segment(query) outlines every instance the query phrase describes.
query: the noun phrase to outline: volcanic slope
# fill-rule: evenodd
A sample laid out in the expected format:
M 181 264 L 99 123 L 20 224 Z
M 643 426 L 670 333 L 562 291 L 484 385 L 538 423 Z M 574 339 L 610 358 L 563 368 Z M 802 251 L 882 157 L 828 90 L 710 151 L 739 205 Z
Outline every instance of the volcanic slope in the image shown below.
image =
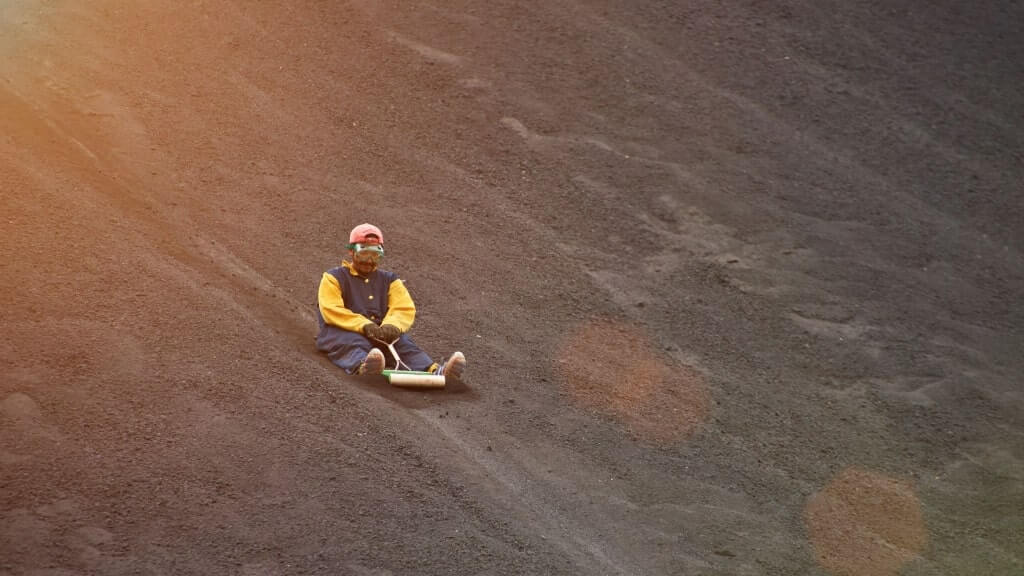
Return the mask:
M 1023 108 L 1024 8 L 1019 2 L 657 1 L 249 2 L 14 1 L 0 4 L 0 310 L 0 574 L 820 574 L 851 575 L 1024 573 L 1024 400 L 1020 386 L 1024 288 Z M 347 377 L 314 350 L 315 292 L 321 273 L 341 261 L 349 228 L 370 221 L 386 231 L 386 266 L 401 273 L 419 308 L 413 337 L 437 359 L 461 349 L 471 361 L 465 381 L 433 394 Z

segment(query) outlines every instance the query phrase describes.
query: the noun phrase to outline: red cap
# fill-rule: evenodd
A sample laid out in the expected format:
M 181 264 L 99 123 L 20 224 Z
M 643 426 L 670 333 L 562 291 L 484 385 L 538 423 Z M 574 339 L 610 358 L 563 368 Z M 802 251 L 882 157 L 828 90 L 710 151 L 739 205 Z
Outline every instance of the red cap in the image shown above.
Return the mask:
M 361 243 L 365 242 L 368 236 L 373 235 L 377 236 L 380 245 L 383 245 L 383 234 L 379 228 L 369 223 L 365 223 L 355 227 L 351 232 L 349 242 L 350 244 Z

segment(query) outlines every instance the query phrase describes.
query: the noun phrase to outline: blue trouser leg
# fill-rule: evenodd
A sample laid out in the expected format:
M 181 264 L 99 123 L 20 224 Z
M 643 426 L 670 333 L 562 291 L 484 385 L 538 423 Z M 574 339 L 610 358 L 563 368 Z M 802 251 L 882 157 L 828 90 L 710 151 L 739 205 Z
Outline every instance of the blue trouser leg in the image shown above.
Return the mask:
M 355 373 L 373 346 L 368 339 L 358 333 L 345 330 L 329 325 L 325 325 L 321 329 L 316 341 L 318 350 L 325 353 L 332 362 L 350 374 Z
M 419 371 L 426 371 L 433 363 L 430 357 L 417 346 L 407 334 L 403 334 L 394 344 L 395 349 L 404 363 L 412 370 Z
M 319 334 L 316 341 L 318 350 L 327 354 L 328 358 L 347 373 L 352 374 L 356 372 L 368 353 L 375 345 L 359 333 L 348 331 L 329 325 L 324 325 Z M 411 370 L 426 371 L 433 363 L 430 357 L 417 346 L 408 335 L 403 334 L 394 346 L 402 360 Z M 385 351 L 386 357 L 391 355 L 383 345 L 376 345 Z M 394 366 L 394 360 L 389 358 L 389 366 Z

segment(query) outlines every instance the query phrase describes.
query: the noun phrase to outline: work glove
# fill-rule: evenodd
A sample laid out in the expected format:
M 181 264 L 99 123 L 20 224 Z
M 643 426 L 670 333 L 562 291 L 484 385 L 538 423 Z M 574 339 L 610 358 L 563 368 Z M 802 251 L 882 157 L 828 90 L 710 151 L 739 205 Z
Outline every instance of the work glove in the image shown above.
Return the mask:
M 363 335 L 367 338 L 373 340 L 385 340 L 385 339 L 382 333 L 382 327 L 376 324 L 371 322 L 363 326 L 362 331 Z
M 380 339 L 388 343 L 392 343 L 402 335 L 402 330 L 396 326 L 389 324 L 384 324 L 379 327 Z

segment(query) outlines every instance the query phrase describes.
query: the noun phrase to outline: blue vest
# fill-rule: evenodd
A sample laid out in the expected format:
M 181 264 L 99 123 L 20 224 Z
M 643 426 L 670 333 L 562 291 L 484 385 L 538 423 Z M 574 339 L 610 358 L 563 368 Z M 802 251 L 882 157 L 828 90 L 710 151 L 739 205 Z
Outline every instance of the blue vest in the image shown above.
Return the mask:
M 372 272 L 367 276 L 353 276 L 347 268 L 340 266 L 326 271 L 338 280 L 345 307 L 354 312 L 362 315 L 379 325 L 388 313 L 388 294 L 391 283 L 399 278 L 397 274 L 389 271 L 379 269 Z M 319 324 L 322 331 L 326 324 L 318 309 Z

